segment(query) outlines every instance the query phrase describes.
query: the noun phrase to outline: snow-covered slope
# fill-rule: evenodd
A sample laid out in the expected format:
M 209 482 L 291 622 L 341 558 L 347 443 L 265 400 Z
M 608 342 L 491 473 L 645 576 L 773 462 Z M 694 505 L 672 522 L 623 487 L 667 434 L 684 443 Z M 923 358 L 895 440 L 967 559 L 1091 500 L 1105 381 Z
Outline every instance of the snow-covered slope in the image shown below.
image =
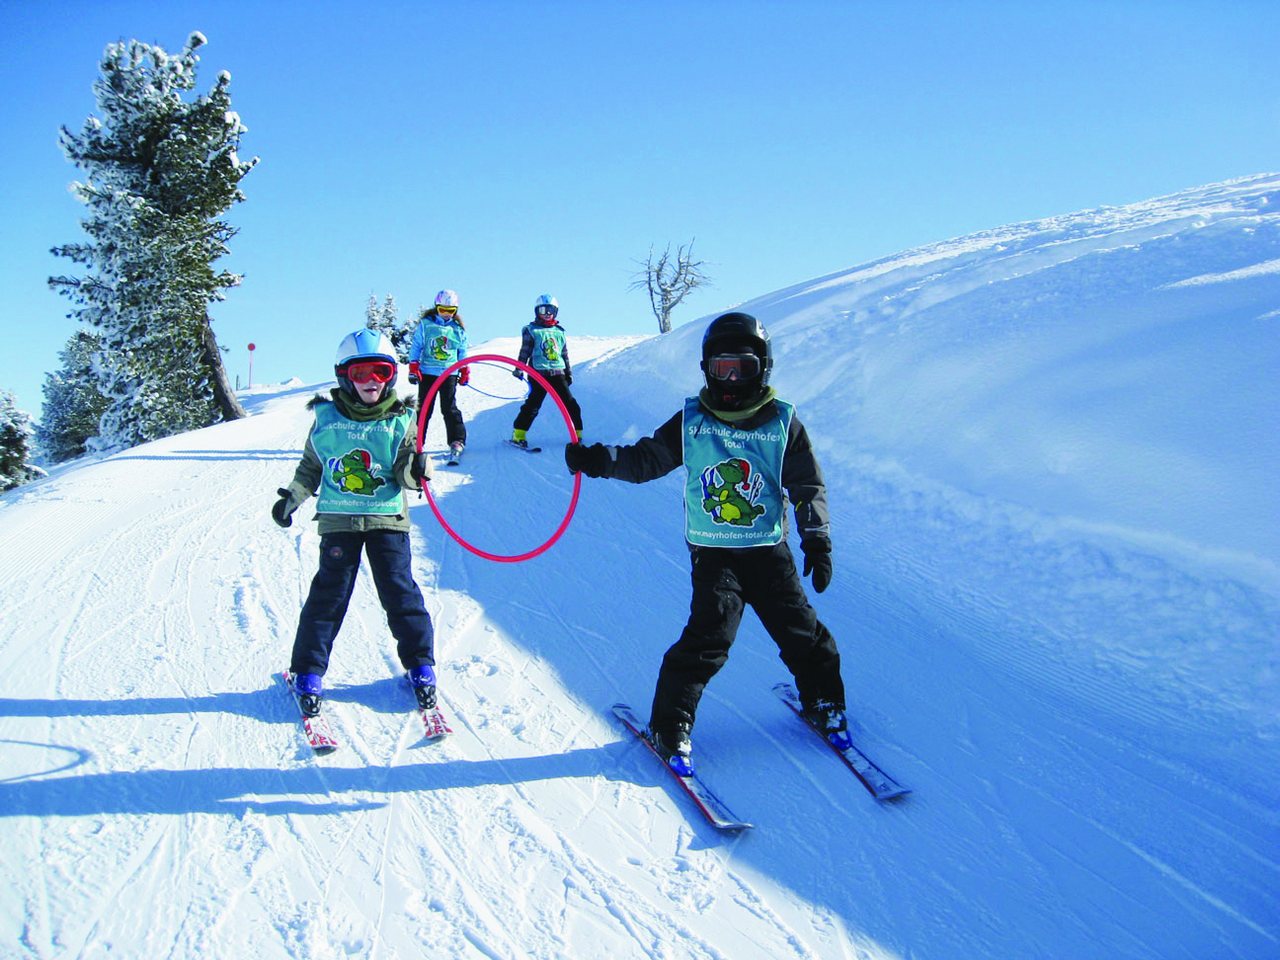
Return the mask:
M 878 806 L 767 691 L 786 673 L 754 621 L 704 699 L 694 743 L 704 773 L 755 831 L 732 837 L 708 831 L 607 712 L 621 698 L 646 711 L 658 662 L 687 614 L 688 572 L 675 475 L 641 487 L 587 480 L 570 530 L 548 553 L 524 564 L 489 564 L 454 544 L 421 501 L 413 506 L 418 574 L 437 625 L 442 692 L 457 733 L 439 745 L 420 744 L 372 586 L 363 581 L 334 650 L 331 709 L 348 747 L 321 761 L 308 755 L 271 673 L 284 664 L 318 544 L 307 522 L 281 532 L 266 516 L 276 488 L 291 476 L 315 384 L 249 394 L 253 417 L 74 466 L 0 499 L 0 954 L 27 957 L 888 957 L 1259 958 L 1280 955 L 1280 693 L 1277 686 L 1280 542 L 1275 497 L 1280 301 L 1280 177 L 1257 177 L 1131 206 L 1018 225 L 906 253 L 744 303 L 773 331 L 778 389 L 795 401 L 821 452 L 833 504 L 836 580 L 814 603 L 839 640 L 859 740 L 915 793 L 896 805 Z M 505 367 L 484 365 L 462 395 L 471 437 L 465 465 L 433 480 L 442 512 L 473 543 L 502 554 L 529 549 L 554 531 L 573 489 L 558 452 L 565 428 L 548 404 L 532 435 L 549 449 L 532 457 L 502 447 L 521 387 Z M 698 321 L 665 336 L 625 342 L 570 336 L 588 440 L 630 440 L 656 428 L 697 385 Z M 482 348 L 511 356 L 514 340 Z M 444 446 L 437 419 L 427 446 Z

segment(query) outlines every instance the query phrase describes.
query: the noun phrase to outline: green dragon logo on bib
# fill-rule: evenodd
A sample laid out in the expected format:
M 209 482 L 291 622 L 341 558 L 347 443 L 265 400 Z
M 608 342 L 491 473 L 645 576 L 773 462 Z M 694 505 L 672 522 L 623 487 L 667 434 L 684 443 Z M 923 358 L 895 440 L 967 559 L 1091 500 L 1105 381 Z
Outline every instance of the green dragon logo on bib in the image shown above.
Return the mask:
M 764 479 L 746 459 L 730 459 L 705 469 L 700 476 L 703 496 L 702 509 L 717 524 L 729 524 L 734 526 L 751 527 L 756 519 L 766 512 L 765 507 L 756 504 L 764 487 Z
M 339 490 L 345 493 L 373 497 L 378 488 L 386 484 L 387 480 L 376 475 L 380 468 L 372 466 L 372 456 L 367 450 L 355 449 L 340 457 L 329 458 L 327 462 L 331 483 Z
M 444 334 L 432 340 L 429 350 L 430 354 L 435 361 L 440 362 L 451 361 L 452 357 L 449 338 Z

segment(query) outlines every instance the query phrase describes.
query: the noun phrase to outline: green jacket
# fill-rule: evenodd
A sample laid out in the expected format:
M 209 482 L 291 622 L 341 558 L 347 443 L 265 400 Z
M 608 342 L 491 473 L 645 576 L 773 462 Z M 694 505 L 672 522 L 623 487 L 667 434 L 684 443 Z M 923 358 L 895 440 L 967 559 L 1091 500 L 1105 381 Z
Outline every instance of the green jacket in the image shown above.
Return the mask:
M 363 532 L 379 530 L 406 532 L 410 529 L 407 507 L 402 497 L 402 512 L 387 515 L 317 513 L 318 531 L 321 535 L 336 532 Z M 403 400 L 393 395 L 372 408 L 354 403 L 337 389 L 333 389 L 329 399 L 317 395 L 308 404 L 308 410 L 323 404 L 335 404 L 339 413 L 350 419 L 363 422 L 412 415 L 413 400 Z M 320 488 L 325 467 L 311 440 L 316 427 L 313 423 L 299 464 L 287 489 L 295 502 L 299 505 L 317 493 Z M 420 489 L 410 474 L 416 443 L 416 427 L 407 431 L 389 471 L 389 476 L 405 490 Z

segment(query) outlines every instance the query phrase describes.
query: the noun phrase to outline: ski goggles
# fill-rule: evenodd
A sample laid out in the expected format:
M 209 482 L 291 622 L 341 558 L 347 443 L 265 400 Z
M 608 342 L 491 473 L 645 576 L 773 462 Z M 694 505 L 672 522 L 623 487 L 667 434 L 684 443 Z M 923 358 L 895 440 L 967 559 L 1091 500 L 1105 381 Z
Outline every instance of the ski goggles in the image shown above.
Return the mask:
M 344 375 L 354 383 L 364 384 L 369 382 L 386 383 L 395 378 L 396 368 L 394 364 L 384 361 L 365 361 L 352 363 L 346 366 Z
M 553 305 L 542 304 L 535 307 L 535 315 L 539 317 L 555 317 L 558 313 L 558 308 Z
M 743 381 L 755 379 L 761 372 L 760 358 L 751 352 L 743 354 L 722 354 L 711 356 L 706 361 L 705 368 L 708 376 L 717 381 Z
M 436 311 L 439 316 L 446 317 L 452 317 L 456 315 L 458 311 L 457 306 L 437 306 Z

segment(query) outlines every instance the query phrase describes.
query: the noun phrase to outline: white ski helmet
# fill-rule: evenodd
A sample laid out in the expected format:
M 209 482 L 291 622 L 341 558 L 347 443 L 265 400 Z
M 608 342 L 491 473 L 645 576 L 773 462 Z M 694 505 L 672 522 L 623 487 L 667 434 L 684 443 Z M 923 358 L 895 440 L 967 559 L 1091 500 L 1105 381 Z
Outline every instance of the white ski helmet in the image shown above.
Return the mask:
M 459 299 L 458 294 L 453 290 L 449 289 L 445 289 L 438 292 L 435 298 L 435 304 L 437 307 L 442 306 L 447 306 L 457 308 L 459 305 Z
M 541 294 L 535 302 L 535 317 L 539 319 L 554 319 L 558 314 L 558 302 L 555 297 L 548 294 Z
M 353 362 L 382 360 L 388 362 L 398 371 L 398 361 L 395 348 L 391 341 L 384 333 L 368 328 L 362 328 L 345 336 L 338 347 L 335 359 L 335 375 L 341 391 L 352 398 L 359 398 L 354 386 L 347 376 L 347 369 Z M 397 378 L 397 373 L 393 373 L 386 385 L 386 390 L 393 388 Z

